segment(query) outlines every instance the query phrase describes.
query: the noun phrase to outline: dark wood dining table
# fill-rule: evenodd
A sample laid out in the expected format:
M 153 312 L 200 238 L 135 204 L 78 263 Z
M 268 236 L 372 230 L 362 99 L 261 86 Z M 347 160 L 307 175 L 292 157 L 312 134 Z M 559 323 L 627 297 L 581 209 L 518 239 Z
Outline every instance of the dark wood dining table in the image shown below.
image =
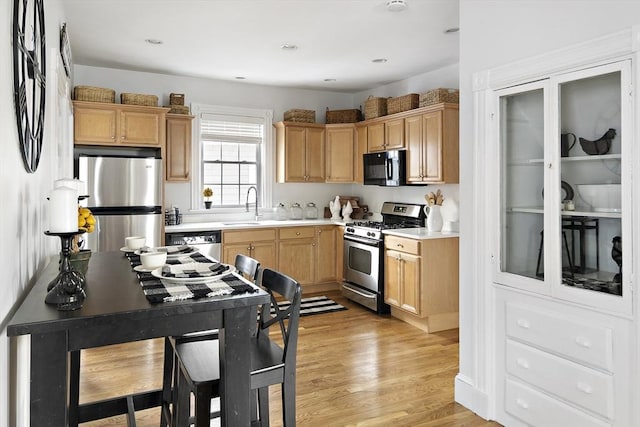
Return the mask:
M 68 399 L 70 383 L 70 355 L 78 350 L 220 328 L 220 359 L 222 400 L 221 405 L 222 426 L 249 426 L 251 414 L 249 345 L 252 313 L 254 320 L 257 306 L 269 303 L 269 295 L 261 290 L 255 293 L 211 297 L 153 304 L 146 299 L 136 275 L 123 252 L 104 252 L 92 254 L 86 278 L 86 299 L 80 309 L 73 311 L 58 311 L 55 306 L 45 305 L 46 285 L 56 276 L 58 268 L 57 258 L 50 263 L 13 316 L 7 327 L 7 336 L 31 335 L 30 361 L 30 426 L 65 426 L 69 424 Z M 79 422 L 126 413 L 126 404 L 133 404 L 137 410 L 161 405 L 161 390 L 151 390 L 142 393 L 81 405 L 79 412 Z

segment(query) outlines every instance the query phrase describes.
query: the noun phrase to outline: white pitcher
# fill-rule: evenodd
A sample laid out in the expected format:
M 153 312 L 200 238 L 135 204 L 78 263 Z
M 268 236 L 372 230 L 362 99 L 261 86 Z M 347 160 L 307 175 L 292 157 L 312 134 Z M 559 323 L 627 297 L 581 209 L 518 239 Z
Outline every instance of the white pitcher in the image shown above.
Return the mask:
M 426 215 L 426 228 L 430 231 L 438 232 L 442 230 L 443 224 L 443 220 L 441 212 L 441 205 L 435 205 L 431 206 L 425 205 L 423 209 Z

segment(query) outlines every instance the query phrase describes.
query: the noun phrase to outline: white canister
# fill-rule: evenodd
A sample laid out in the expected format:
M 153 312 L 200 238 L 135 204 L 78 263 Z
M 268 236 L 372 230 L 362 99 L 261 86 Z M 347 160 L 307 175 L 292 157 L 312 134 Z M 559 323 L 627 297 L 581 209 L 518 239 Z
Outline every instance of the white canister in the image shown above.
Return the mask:
M 52 190 L 49 202 L 49 231 L 53 233 L 69 233 L 78 231 L 78 205 L 77 203 L 78 193 L 76 189 L 64 186 L 60 186 Z

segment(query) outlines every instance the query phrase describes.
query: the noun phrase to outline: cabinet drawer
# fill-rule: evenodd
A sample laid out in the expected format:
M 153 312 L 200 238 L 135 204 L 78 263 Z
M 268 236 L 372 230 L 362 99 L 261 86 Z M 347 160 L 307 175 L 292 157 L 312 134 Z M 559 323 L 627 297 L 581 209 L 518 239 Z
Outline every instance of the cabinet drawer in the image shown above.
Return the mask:
M 391 250 L 399 251 L 416 255 L 420 255 L 421 242 L 417 240 L 412 239 L 408 239 L 395 236 L 385 235 L 385 248 Z
M 513 341 L 507 340 L 506 368 L 508 373 L 517 377 L 539 388 L 554 394 L 570 402 L 574 403 L 608 418 L 613 419 L 613 375 L 602 373 L 570 361 Z
M 510 380 L 506 380 L 505 403 L 505 411 L 530 425 L 543 426 L 552 426 L 556 427 L 565 426 L 596 427 L 606 427 L 611 425 L 609 424 L 590 416 L 568 405 L 562 403 L 542 393 L 538 392 L 515 381 Z
M 315 235 L 315 231 L 314 227 L 285 227 L 279 229 L 279 238 L 282 239 L 310 238 L 313 238 Z
M 276 241 L 276 229 L 250 229 L 252 230 L 232 231 L 223 231 L 223 243 L 227 244 L 234 243 L 246 242 L 265 241 Z
M 612 352 L 613 346 L 611 329 L 588 324 L 586 320 L 582 323 L 563 316 L 528 309 L 518 305 L 506 304 L 506 332 L 508 336 L 534 345 L 587 364 L 613 372 L 613 365 Z

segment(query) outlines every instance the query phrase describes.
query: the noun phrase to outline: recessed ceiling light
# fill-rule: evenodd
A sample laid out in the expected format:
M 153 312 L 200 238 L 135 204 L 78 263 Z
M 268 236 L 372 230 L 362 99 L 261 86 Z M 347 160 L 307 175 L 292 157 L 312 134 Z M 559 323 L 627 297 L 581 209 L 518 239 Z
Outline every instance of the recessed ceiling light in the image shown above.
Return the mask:
M 280 46 L 282 50 L 286 50 L 290 51 L 298 49 L 298 46 L 293 44 L 284 44 Z
M 387 59 L 385 58 L 378 58 L 374 59 L 370 62 L 377 63 L 386 63 L 387 61 Z
M 387 2 L 386 6 L 388 11 L 395 12 L 404 11 L 407 7 L 407 3 L 403 0 L 391 0 Z
M 452 27 L 454 28 L 449 28 L 444 31 L 445 34 L 450 34 L 459 32 L 459 28 L 457 27 Z
M 247 78 L 243 76 L 236 76 L 235 79 L 240 80 L 244 80 Z
M 163 41 L 158 39 L 148 38 L 149 39 L 145 39 L 145 42 L 149 44 L 155 45 L 159 45 L 163 44 Z
M 334 78 L 328 78 L 324 79 L 324 82 L 334 82 L 337 80 Z

